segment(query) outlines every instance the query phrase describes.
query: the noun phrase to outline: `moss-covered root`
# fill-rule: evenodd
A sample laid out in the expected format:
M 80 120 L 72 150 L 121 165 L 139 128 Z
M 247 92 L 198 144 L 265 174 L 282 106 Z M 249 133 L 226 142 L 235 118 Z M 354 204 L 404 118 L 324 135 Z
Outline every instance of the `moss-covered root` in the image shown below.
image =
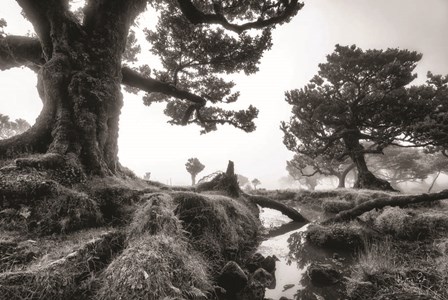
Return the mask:
M 84 228 L 99 226 L 102 222 L 102 216 L 96 201 L 86 194 L 66 187 L 53 180 L 49 180 L 46 176 L 35 169 L 30 169 L 28 174 L 23 174 L 22 170 L 13 168 L 0 170 L 0 210 L 9 210 L 8 216 L 0 220 L 0 226 L 9 229 L 16 229 L 39 234 L 65 233 Z
M 110 231 L 89 242 L 82 247 L 63 258 L 30 270 L 18 272 L 7 272 L 0 274 L 0 298 L 13 300 L 26 299 L 32 300 L 37 299 L 67 300 L 68 299 L 89 299 L 93 289 L 93 280 L 98 272 L 102 270 L 109 262 L 115 253 L 119 251 L 123 248 L 125 236 L 122 232 L 116 231 Z
M 151 194 L 147 199 L 146 203 L 136 211 L 134 218 L 129 227 L 127 239 L 128 245 L 124 252 L 108 266 L 104 273 L 100 288 L 95 299 L 145 299 L 184 298 L 205 299 L 207 294 L 212 288 L 207 262 L 200 253 L 194 251 L 186 239 L 180 221 L 174 214 L 174 205 L 172 197 L 166 194 Z

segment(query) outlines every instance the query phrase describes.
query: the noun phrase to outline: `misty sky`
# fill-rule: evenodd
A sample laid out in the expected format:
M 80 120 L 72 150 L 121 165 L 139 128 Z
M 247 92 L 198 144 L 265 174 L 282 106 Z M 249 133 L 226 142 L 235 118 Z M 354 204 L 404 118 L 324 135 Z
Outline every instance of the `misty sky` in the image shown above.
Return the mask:
M 249 77 L 242 75 L 231 76 L 241 94 L 239 101 L 228 108 L 241 109 L 253 104 L 260 110 L 256 131 L 249 134 L 228 126 L 220 127 L 218 131 L 203 135 L 199 135 L 199 128 L 193 125 L 185 127 L 173 126 L 166 123 L 168 119 L 163 114 L 163 105 L 144 106 L 139 96 L 124 94 L 125 104 L 122 111 L 120 124 L 119 155 L 122 164 L 128 167 L 141 176 L 148 171 L 152 173 L 151 179 L 162 182 L 182 185 L 190 183 L 190 177 L 184 166 L 188 158 L 197 157 L 206 167 L 198 178 L 225 168 L 229 159 L 234 161 L 237 172 L 252 179 L 257 178 L 262 182 L 261 187 L 272 188 L 279 187 L 279 179 L 287 174 L 285 169 L 286 161 L 294 155 L 282 144 L 282 133 L 279 128 L 280 121 L 289 119 L 290 108 L 284 100 L 284 91 L 304 86 L 317 71 L 318 64 L 325 61 L 325 55 L 332 53 L 336 43 L 343 45 L 355 44 L 364 49 L 396 47 L 418 51 L 424 54 L 417 70 L 419 76 L 416 83 L 423 83 L 427 70 L 435 73 L 448 74 L 448 0 L 313 0 L 306 1 L 303 10 L 288 24 L 278 27 L 274 33 L 272 50 L 266 53 L 261 61 L 259 73 Z M 0 113 L 16 118 L 23 118 L 33 123 L 41 108 L 40 100 L 37 95 L 35 74 L 27 69 L 15 69 L 0 72 L 0 89 L 2 96 L 0 103 Z M 19 8 L 14 0 L 0 0 L 0 18 L 5 18 L 8 23 L 7 32 L 14 34 L 25 34 L 33 28 L 21 17 Z M 141 19 L 139 24 L 143 28 L 145 20 Z

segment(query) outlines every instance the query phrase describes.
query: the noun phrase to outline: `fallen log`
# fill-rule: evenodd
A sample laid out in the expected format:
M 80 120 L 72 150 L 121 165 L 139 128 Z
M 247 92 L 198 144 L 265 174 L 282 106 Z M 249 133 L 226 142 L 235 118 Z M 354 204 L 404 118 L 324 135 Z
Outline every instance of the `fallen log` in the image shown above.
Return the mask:
M 394 196 L 370 200 L 354 207 L 354 208 L 347 210 L 341 212 L 332 218 L 328 219 L 321 223 L 324 225 L 332 223 L 352 220 L 366 212 L 375 209 L 379 209 L 383 208 L 387 206 L 396 206 L 403 207 L 408 205 L 426 202 L 448 199 L 448 189 L 437 193 L 414 195 L 406 195 Z
M 271 199 L 263 196 L 253 195 L 243 193 L 243 197 L 244 196 L 252 202 L 264 208 L 268 208 L 280 211 L 283 214 L 287 216 L 291 219 L 296 222 L 304 222 L 308 223 L 309 221 L 304 217 L 296 210 L 295 209 L 277 201 Z

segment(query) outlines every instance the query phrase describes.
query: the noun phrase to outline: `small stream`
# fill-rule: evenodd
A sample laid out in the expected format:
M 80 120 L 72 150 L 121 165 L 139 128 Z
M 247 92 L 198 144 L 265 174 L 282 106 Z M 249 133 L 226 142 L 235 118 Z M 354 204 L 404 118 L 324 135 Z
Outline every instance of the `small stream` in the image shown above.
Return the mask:
M 291 223 L 289 218 L 283 215 L 279 212 L 275 210 L 262 208 L 260 216 L 263 224 L 266 228 L 279 228 L 270 231 L 266 240 L 261 243 L 257 251 L 265 256 L 274 255 L 280 260 L 276 264 L 276 284 L 274 289 L 266 289 L 265 298 L 279 299 L 283 296 L 293 300 L 299 289 L 303 288 L 300 282 L 306 271 L 306 268 L 299 268 L 297 264 L 290 258 L 290 250 L 288 240 L 293 233 L 306 231 L 308 225 L 297 223 Z
M 350 264 L 350 259 L 338 252 L 339 259 L 334 259 L 335 252 L 314 248 L 304 243 L 304 239 L 301 234 L 307 230 L 309 224 L 306 224 L 293 222 L 287 217 L 275 210 L 262 208 L 260 217 L 264 226 L 269 233 L 266 235 L 266 239 L 261 243 L 257 251 L 264 256 L 275 255 L 279 260 L 276 264 L 276 272 L 275 270 L 276 283 L 274 289 L 266 289 L 265 298 L 277 300 L 283 297 L 290 299 L 340 299 L 340 292 L 339 288 L 335 286 L 327 287 L 316 287 L 310 284 L 306 271 L 311 262 L 319 262 L 333 265 L 339 269 L 346 269 Z M 317 213 L 313 211 L 305 216 L 312 215 L 312 220 L 320 220 L 322 217 L 321 213 Z

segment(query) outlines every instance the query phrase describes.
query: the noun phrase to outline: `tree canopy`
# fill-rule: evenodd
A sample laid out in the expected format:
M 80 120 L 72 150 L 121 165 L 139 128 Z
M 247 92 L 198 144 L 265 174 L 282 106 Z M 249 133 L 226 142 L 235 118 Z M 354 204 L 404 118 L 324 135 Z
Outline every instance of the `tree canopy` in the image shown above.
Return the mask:
M 289 122 L 282 122 L 281 127 L 284 133 L 284 143 L 289 150 L 314 158 L 322 155 L 343 161 L 349 156 L 356 166 L 358 173 L 357 187 L 380 189 L 392 189 L 389 183 L 376 177 L 369 171 L 365 161 L 365 154 L 382 154 L 384 149 L 391 144 L 416 143 L 417 138 L 424 139 L 422 135 L 415 134 L 417 128 L 413 125 L 416 120 L 427 120 L 430 108 L 435 109 L 436 100 L 428 104 L 426 92 L 431 91 L 436 94 L 437 87 L 427 85 L 408 87 L 417 76 L 412 72 L 423 55 L 416 52 L 397 49 L 375 50 L 363 50 L 355 46 L 344 46 L 336 45 L 334 53 L 327 56 L 327 62 L 320 64 L 318 74 L 303 88 L 286 92 L 286 100 L 292 107 L 292 116 Z M 427 134 L 427 140 L 434 141 L 434 137 Z M 364 147 L 362 143 L 369 143 L 369 148 Z M 429 79 L 440 78 L 429 75 Z

